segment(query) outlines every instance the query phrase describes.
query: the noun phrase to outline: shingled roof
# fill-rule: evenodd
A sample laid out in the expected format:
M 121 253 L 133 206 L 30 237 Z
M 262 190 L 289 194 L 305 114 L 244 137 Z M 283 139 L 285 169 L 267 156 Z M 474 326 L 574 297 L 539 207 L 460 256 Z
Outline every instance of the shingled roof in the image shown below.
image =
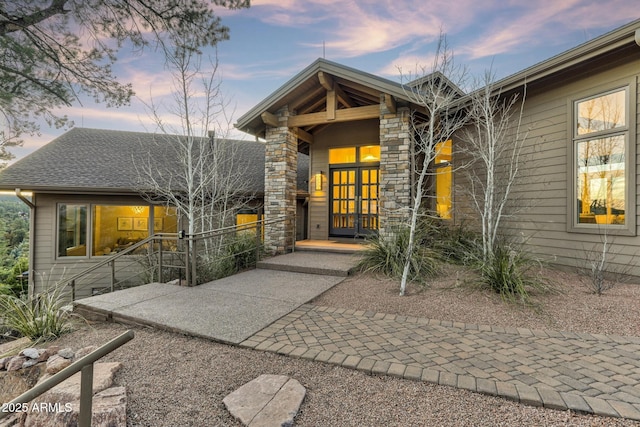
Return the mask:
M 19 187 L 22 191 L 67 193 L 92 193 L 117 194 L 135 193 L 141 178 L 133 163 L 152 160 L 161 171 L 181 170 L 179 160 L 169 145 L 181 136 L 135 132 L 80 128 L 74 128 L 67 132 L 26 157 L 0 171 L 0 190 L 14 190 Z M 248 192 L 258 195 L 264 194 L 265 148 L 262 142 L 225 139 L 216 139 L 216 144 L 223 144 L 238 153 L 239 160 L 234 167 L 243 172 Z M 309 157 L 299 152 L 298 159 L 298 175 L 297 186 L 299 194 L 308 192 Z M 206 142 L 207 138 L 198 138 L 201 142 Z

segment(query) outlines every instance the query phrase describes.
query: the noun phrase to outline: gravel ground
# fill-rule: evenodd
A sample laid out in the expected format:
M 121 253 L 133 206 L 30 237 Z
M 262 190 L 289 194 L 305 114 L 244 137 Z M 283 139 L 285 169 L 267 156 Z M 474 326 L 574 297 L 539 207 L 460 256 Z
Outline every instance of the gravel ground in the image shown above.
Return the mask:
M 370 376 L 356 371 L 330 365 L 239 348 L 143 327 L 133 327 L 137 337 L 104 359 L 122 361 L 125 367 L 116 375 L 116 382 L 128 388 L 128 426 L 233 426 L 241 425 L 226 412 L 222 400 L 228 393 L 261 374 L 284 374 L 295 378 L 307 388 L 307 395 L 296 418 L 296 426 L 626 426 L 640 424 L 625 420 L 598 417 L 531 407 L 501 399 L 447 387 L 387 377 Z M 572 274 L 548 271 L 560 293 L 534 296 L 535 309 L 504 304 L 494 294 L 460 285 L 469 276 L 451 270 L 447 279 L 438 279 L 429 288 L 410 287 L 408 297 L 398 297 L 398 282 L 367 275 L 360 275 L 349 278 L 317 299 L 315 304 L 377 311 L 468 322 L 535 328 L 550 328 L 594 333 L 639 334 L 640 285 L 619 285 L 600 297 L 588 294 Z M 59 344 L 76 348 L 91 344 L 100 345 L 127 329 L 123 325 L 98 323 L 80 325 L 76 331 L 59 339 Z

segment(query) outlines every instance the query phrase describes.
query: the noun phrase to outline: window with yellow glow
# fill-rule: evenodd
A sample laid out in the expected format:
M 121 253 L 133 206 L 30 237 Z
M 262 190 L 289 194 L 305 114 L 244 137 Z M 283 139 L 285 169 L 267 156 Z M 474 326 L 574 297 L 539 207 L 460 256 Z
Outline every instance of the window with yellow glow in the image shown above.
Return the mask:
M 89 205 L 59 204 L 58 209 L 58 257 L 81 256 L 100 256 L 109 255 L 123 250 L 154 233 L 177 233 L 178 221 L 175 208 L 161 207 L 155 206 L 152 215 L 148 206 L 112 205 Z M 90 234 L 91 238 L 89 243 L 87 238 Z M 87 246 L 92 249 L 87 252 Z
M 434 159 L 435 165 L 435 187 L 436 211 L 439 217 L 445 219 L 452 219 L 452 168 L 451 164 L 452 158 L 452 140 L 447 141 L 436 144 L 436 154 Z
M 367 163 L 380 162 L 380 145 L 367 145 L 365 146 L 352 147 L 330 148 L 329 151 L 329 164 Z
M 627 143 L 628 124 L 627 119 L 627 89 L 620 89 L 575 102 L 574 135 L 574 150 L 577 163 L 575 181 L 577 208 L 576 220 L 578 224 L 598 224 L 625 225 L 625 212 L 627 208 L 626 191 Z
M 344 148 L 329 148 L 329 164 L 356 163 L 356 147 L 346 147 Z
M 370 145 L 372 146 L 364 146 L 358 147 L 359 152 L 359 156 L 360 162 L 380 162 L 380 145 L 374 145 L 376 146 Z

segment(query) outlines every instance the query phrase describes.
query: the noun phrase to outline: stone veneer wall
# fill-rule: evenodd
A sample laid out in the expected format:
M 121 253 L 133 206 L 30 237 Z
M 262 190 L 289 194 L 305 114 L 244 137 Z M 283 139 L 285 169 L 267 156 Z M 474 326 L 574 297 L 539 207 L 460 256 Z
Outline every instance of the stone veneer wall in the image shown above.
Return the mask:
M 410 114 L 408 108 L 398 108 L 395 114 L 382 113 L 380 119 L 380 145 L 381 149 L 380 170 L 380 191 L 379 232 L 381 236 L 387 234 L 393 225 L 406 222 L 409 218 L 411 202 L 411 173 L 412 169 L 410 156 L 411 148 Z
M 264 208 L 265 220 L 271 220 L 279 217 L 286 216 L 286 221 L 265 225 L 264 241 L 266 251 L 270 253 L 286 253 L 292 249 L 295 241 L 296 188 L 297 176 L 297 137 L 287 126 L 281 126 L 276 128 L 268 127 L 266 131 L 265 158 L 265 187 Z M 284 123 L 290 114 L 286 108 L 278 112 L 278 119 Z

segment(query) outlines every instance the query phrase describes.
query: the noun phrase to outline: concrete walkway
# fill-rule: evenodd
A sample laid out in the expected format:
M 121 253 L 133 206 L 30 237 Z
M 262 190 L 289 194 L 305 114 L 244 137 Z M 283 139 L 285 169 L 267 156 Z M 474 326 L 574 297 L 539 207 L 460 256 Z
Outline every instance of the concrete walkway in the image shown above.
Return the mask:
M 193 288 L 162 284 L 152 284 L 77 301 L 77 309 L 110 319 L 141 323 L 255 349 L 339 365 L 373 374 L 387 375 L 451 386 L 505 398 L 531 405 L 640 420 L 640 338 L 570 333 L 549 330 L 509 329 L 491 326 L 466 324 L 378 313 L 313 306 L 305 303 L 343 280 L 356 262 L 353 255 L 312 252 L 297 252 L 262 262 L 259 268 Z
M 343 280 L 354 267 L 355 260 L 351 255 L 319 254 L 309 252 L 284 255 L 285 260 L 291 258 L 295 265 L 314 265 L 310 274 L 297 267 L 295 271 L 283 271 L 281 267 L 282 257 L 276 257 L 264 263 L 263 267 L 194 287 L 188 287 L 159 283 L 154 283 L 79 300 L 74 303 L 74 309 L 81 314 L 94 319 L 119 321 L 143 324 L 232 344 L 238 344 Z

